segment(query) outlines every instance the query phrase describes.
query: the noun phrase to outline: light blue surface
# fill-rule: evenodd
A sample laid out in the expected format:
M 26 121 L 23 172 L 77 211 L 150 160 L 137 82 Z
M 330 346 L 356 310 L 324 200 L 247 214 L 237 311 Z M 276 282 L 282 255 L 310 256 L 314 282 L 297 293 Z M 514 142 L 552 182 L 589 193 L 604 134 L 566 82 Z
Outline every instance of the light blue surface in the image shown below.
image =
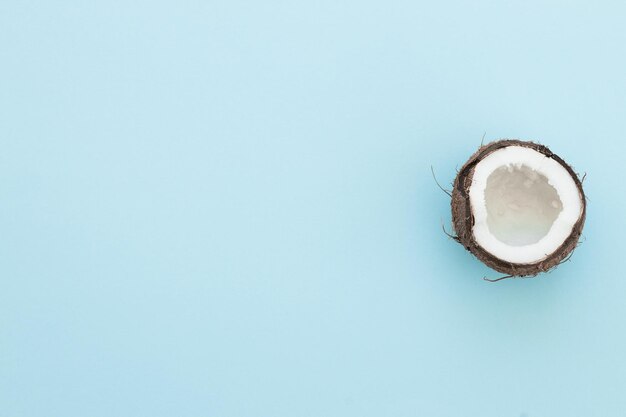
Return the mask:
M 622 2 L 521 1 L 423 2 L 296 2 L 2 1 L 0 7 L 0 417 L 223 416 L 361 416 L 495 417 L 624 416 L 626 412 L 626 280 L 623 273 L 625 228 L 624 163 L 626 132 L 626 8 Z M 480 278 L 497 276 L 442 234 L 441 221 L 450 223 L 449 200 L 431 181 L 431 164 L 445 184 L 478 145 L 485 130 L 488 138 L 517 137 L 542 141 L 588 176 L 585 185 L 590 200 L 585 241 L 569 263 L 541 278 L 489 284 Z

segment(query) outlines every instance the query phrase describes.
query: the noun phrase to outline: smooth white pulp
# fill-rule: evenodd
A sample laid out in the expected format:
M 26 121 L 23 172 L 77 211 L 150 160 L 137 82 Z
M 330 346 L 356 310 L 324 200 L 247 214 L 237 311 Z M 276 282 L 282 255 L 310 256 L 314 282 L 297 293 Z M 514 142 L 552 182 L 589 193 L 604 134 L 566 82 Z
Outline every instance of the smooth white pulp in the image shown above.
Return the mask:
M 546 258 L 562 244 L 572 232 L 572 228 L 580 217 L 583 209 L 582 197 L 573 178 L 565 167 L 552 158 L 546 156 L 530 148 L 512 145 L 495 151 L 485 157 L 475 167 L 469 192 L 470 202 L 474 223 L 472 231 L 477 244 L 498 258 L 513 263 L 534 263 Z

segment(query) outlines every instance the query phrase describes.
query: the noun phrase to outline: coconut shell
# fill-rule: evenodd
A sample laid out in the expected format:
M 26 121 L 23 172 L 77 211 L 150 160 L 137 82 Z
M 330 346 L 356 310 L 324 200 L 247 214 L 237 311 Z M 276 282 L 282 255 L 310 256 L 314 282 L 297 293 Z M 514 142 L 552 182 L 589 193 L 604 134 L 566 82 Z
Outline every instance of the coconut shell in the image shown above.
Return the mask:
M 534 276 L 540 273 L 545 272 L 557 266 L 566 259 L 571 252 L 577 247 L 584 224 L 586 215 L 586 200 L 581 182 L 572 168 L 561 158 L 553 153 L 545 146 L 532 142 L 508 139 L 503 139 L 481 146 L 460 169 L 454 182 L 451 201 L 452 216 L 454 229 L 457 235 L 456 240 L 481 261 L 492 269 L 511 276 Z M 574 181 L 579 191 L 582 204 L 582 213 L 579 219 L 572 229 L 571 233 L 559 248 L 540 262 L 529 264 L 510 263 L 496 257 L 477 244 L 472 233 L 474 222 L 470 204 L 469 192 L 476 165 L 489 154 L 499 149 L 512 145 L 530 148 L 556 161 L 566 169 Z

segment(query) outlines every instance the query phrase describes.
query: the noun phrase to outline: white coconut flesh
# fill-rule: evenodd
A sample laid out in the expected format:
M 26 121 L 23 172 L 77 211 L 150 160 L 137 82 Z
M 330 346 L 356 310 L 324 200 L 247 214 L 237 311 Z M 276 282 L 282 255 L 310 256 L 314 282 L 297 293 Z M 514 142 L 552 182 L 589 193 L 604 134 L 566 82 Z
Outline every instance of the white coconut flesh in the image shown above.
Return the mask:
M 471 209 L 474 217 L 473 235 L 477 244 L 497 258 L 513 263 L 528 264 L 540 262 L 558 249 L 570 235 L 583 210 L 582 196 L 569 172 L 558 162 L 530 148 L 519 146 L 509 146 L 495 151 L 484 158 L 475 166 L 471 187 L 469 191 Z

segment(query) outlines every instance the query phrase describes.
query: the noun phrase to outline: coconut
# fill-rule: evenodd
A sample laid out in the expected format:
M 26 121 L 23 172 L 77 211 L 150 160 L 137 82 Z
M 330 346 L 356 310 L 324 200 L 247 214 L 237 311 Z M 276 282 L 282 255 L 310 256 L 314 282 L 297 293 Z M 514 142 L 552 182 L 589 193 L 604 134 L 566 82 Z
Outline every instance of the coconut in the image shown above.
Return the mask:
M 561 158 L 542 145 L 527 141 L 504 139 L 480 147 L 463 166 L 455 179 L 451 199 L 453 226 L 456 233 L 455 239 L 487 266 L 509 276 L 534 276 L 557 266 L 568 258 L 579 242 L 585 220 L 586 210 L 586 201 L 581 181 L 571 167 Z

